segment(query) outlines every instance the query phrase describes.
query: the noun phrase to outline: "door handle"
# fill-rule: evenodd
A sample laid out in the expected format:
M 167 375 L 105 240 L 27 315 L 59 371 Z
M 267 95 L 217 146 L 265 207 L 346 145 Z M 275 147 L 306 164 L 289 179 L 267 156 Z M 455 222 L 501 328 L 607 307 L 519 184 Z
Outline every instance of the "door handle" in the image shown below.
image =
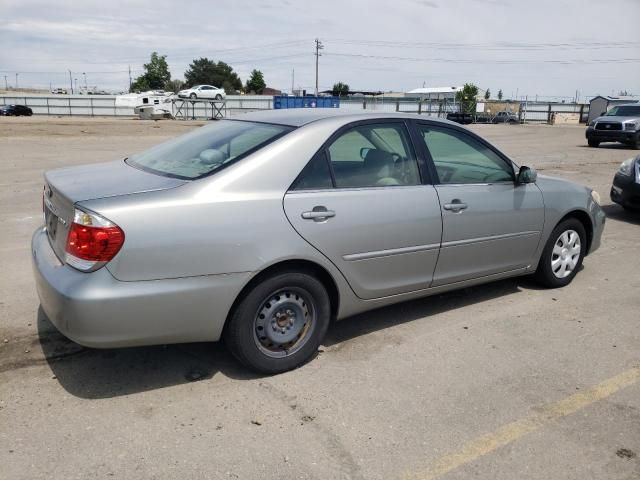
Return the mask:
M 326 221 L 328 218 L 335 217 L 336 214 L 335 211 L 326 209 L 326 207 L 322 206 L 313 207 L 312 211 L 307 211 L 302 213 L 301 216 L 304 219 L 311 219 L 317 222 Z
M 445 204 L 443 206 L 444 209 L 456 213 L 468 208 L 467 204 L 462 202 L 458 199 L 454 199 L 451 203 Z

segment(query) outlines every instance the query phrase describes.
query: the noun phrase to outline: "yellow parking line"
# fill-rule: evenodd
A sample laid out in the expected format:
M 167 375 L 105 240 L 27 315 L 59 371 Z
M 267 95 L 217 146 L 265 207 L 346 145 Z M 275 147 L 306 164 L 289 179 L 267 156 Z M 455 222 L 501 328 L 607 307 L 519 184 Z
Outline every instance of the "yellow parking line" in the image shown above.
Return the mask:
M 640 367 L 634 367 L 589 389 L 540 408 L 536 413 L 524 418 L 505 425 L 490 433 L 481 436 L 467 443 L 457 452 L 446 455 L 437 460 L 432 466 L 422 473 L 411 474 L 406 478 L 425 480 L 432 480 L 440 477 L 497 449 L 515 441 L 523 436 L 536 430 L 553 421 L 571 414 L 598 401 L 606 398 L 620 390 L 636 383 L 640 380 Z

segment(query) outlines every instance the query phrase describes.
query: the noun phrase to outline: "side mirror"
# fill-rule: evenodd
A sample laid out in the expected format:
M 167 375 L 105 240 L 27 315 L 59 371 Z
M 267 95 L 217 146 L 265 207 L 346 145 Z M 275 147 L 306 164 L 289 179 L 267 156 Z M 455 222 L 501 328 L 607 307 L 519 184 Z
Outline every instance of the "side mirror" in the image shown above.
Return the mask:
M 362 147 L 360 150 L 360 157 L 364 160 L 366 156 L 371 149 L 372 148 L 366 147 Z
M 521 184 L 525 184 L 534 183 L 537 181 L 537 173 L 534 168 L 525 166 L 521 166 L 518 173 L 517 178 L 517 183 Z

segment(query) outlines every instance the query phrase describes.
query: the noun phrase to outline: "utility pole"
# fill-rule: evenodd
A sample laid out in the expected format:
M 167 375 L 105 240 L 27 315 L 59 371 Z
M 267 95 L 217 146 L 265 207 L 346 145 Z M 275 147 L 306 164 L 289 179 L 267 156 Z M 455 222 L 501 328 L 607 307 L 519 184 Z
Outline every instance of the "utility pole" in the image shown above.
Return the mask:
M 69 74 L 70 84 L 71 94 L 73 94 L 73 86 L 72 73 L 70 69 L 68 70 Z
M 79 93 L 78 86 L 78 80 L 77 78 L 73 79 L 75 80 L 75 89 L 77 93 Z
M 295 70 L 296 69 L 292 68 L 292 76 L 291 91 L 291 95 L 294 95 L 294 88 L 295 74 Z
M 7 75 L 4 75 L 5 85 L 5 90 L 8 90 Z
M 15 72 L 15 79 L 16 77 L 15 85 L 16 90 L 18 87 L 18 75 L 20 74 L 16 73 Z
M 132 80 L 131 73 L 131 69 L 130 64 L 128 68 L 129 76 L 129 90 L 131 93 Z
M 86 74 L 87 73 L 83 72 L 84 80 L 85 89 L 85 93 L 88 93 L 87 79 Z
M 324 49 L 324 47 L 320 40 L 317 38 L 315 39 L 316 49 L 315 54 L 316 58 L 315 69 L 315 94 L 317 97 L 319 88 L 318 87 L 318 72 L 319 56 L 321 56 L 320 52 L 319 51 L 323 49 Z

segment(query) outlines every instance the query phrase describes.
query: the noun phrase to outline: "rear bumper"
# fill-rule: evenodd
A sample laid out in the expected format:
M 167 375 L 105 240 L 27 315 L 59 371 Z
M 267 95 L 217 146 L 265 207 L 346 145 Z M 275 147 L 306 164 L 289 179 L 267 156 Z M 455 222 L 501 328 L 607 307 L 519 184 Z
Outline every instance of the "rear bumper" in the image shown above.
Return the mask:
M 614 177 L 613 184 L 610 193 L 610 197 L 612 201 L 626 207 L 640 209 L 640 184 L 635 182 L 634 176 L 627 176 L 617 173 Z
M 90 347 L 103 348 L 218 340 L 231 305 L 249 277 L 250 273 L 241 273 L 146 281 L 121 282 L 115 279 L 106 268 L 90 273 L 82 273 L 61 263 L 53 252 L 44 229 L 40 228 L 34 234 L 32 240 L 32 261 L 37 290 L 43 311 L 60 332 L 77 343 Z
M 632 143 L 640 135 L 639 132 L 619 130 L 615 131 L 597 130 L 590 126 L 586 131 L 585 135 L 588 140 L 596 140 L 602 142 L 611 142 Z

